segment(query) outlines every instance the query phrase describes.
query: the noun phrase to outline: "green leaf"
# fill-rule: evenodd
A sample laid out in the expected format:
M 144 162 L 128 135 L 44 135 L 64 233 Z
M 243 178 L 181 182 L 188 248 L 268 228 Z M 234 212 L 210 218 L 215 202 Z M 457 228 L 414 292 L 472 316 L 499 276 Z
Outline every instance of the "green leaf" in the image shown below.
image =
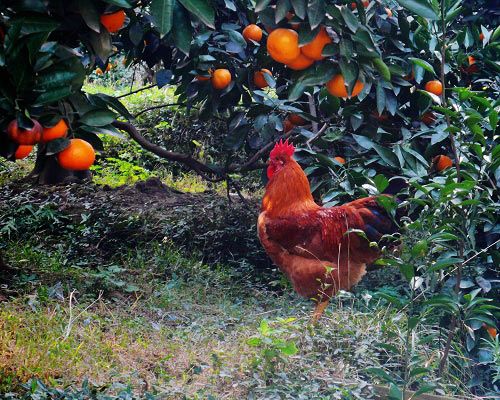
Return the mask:
M 83 125 L 79 128 L 78 133 L 79 131 L 79 136 L 85 135 L 87 137 L 91 137 L 86 133 L 92 133 L 94 138 L 98 134 L 106 135 L 116 137 L 122 139 L 126 139 L 126 137 L 116 128 L 112 125 L 107 125 L 99 127 L 96 127 Z
M 299 45 L 301 46 L 309 43 L 316 37 L 319 32 L 319 28 L 313 29 L 312 29 L 306 24 L 301 24 L 298 31 L 299 39 Z
M 354 33 L 358 30 L 359 26 L 359 22 L 355 15 L 352 12 L 347 6 L 344 5 L 340 7 L 340 11 L 343 18 L 346 24 L 350 30 Z
M 46 155 L 52 155 L 58 153 L 68 147 L 71 141 L 67 138 L 58 138 L 47 143 L 46 151 Z
M 288 356 L 291 356 L 297 354 L 298 350 L 297 346 L 296 346 L 295 342 L 287 342 L 285 346 L 280 347 L 280 349 L 282 353 Z
M 133 115 L 131 115 L 127 108 L 115 97 L 111 96 L 102 93 L 98 93 L 100 94 L 92 95 L 92 98 L 96 98 L 101 99 L 104 104 L 102 105 L 106 105 L 112 108 L 119 113 L 124 117 L 128 119 L 134 119 Z
M 384 381 L 386 382 L 395 383 L 394 379 L 385 371 L 381 368 L 371 367 L 366 369 L 366 373 L 367 372 L 380 378 Z
M 91 126 L 96 126 L 98 127 L 111 124 L 115 119 L 116 117 L 114 113 L 108 110 L 93 110 L 86 113 L 80 118 L 80 123 Z
M 418 58 L 410 57 L 409 56 L 409 61 L 413 62 L 412 63 L 421 67 L 434 75 L 436 75 L 434 69 L 431 64 L 428 63 L 428 62 Z
M 403 275 L 407 280 L 407 281 L 411 281 L 411 280 L 415 275 L 414 268 L 412 265 L 408 264 L 403 264 L 399 265 L 400 270 Z
M 247 340 L 247 344 L 253 347 L 256 347 L 261 345 L 262 340 L 260 338 L 254 337 Z
M 296 16 L 302 19 L 305 19 L 306 15 L 306 0 L 290 0 L 293 8 L 295 12 Z
M 374 143 L 370 138 L 360 135 L 352 134 L 352 136 L 360 146 L 366 149 L 372 149 L 374 145 Z
M 106 60 L 113 52 L 112 47 L 111 35 L 105 28 L 99 33 L 92 31 L 89 32 L 90 40 L 91 45 L 96 55 L 102 60 Z
M 374 144 L 373 147 L 374 149 L 385 162 L 389 165 L 397 168 L 399 165 L 398 160 L 394 152 L 389 149 L 385 147 L 380 145 Z
M 215 17 L 215 13 L 213 8 L 210 3 L 206 0 L 178 0 L 186 9 L 198 17 L 204 24 L 213 29 L 215 29 L 214 21 Z
M 401 390 L 396 384 L 397 383 L 391 383 L 390 386 L 388 396 L 388 400 L 402 400 L 403 398 L 403 394 Z
M 391 78 L 391 73 L 388 67 L 385 63 L 381 58 L 376 58 L 372 60 L 372 62 L 377 70 L 386 81 L 390 82 Z
M 173 16 L 175 0 L 152 0 L 150 7 L 150 13 L 153 20 L 155 26 L 159 31 L 162 36 L 170 32 L 173 22 Z
M 38 96 L 33 105 L 41 105 L 53 103 L 70 95 L 72 91 L 71 87 L 65 86 L 66 87 L 55 88 L 42 94 Z
M 71 84 L 73 80 L 78 74 L 72 71 L 55 71 L 57 72 L 50 71 L 50 72 L 39 76 L 37 80 L 36 90 L 47 90 Z
M 320 25 L 323 20 L 325 16 L 325 4 L 324 0 L 309 0 L 307 11 L 309 22 L 312 29 L 314 29 Z
M 381 115 L 384 109 L 385 109 L 386 103 L 385 91 L 383 86 L 380 81 L 377 83 L 376 90 L 377 110 L 379 115 Z
M 397 0 L 398 3 L 403 7 L 407 9 L 424 18 L 432 20 L 438 20 L 438 15 L 429 3 L 425 0 Z
M 271 1 L 272 0 L 259 0 L 256 5 L 255 8 L 255 12 L 258 13 L 264 10 L 268 6 Z
M 493 132 L 495 132 L 498 124 L 499 119 L 497 110 L 492 109 L 494 110 L 491 110 L 488 116 L 491 127 Z
M 35 15 L 31 16 L 24 16 L 20 18 L 16 18 L 11 21 L 11 23 L 17 25 L 18 23 L 21 27 L 20 35 L 27 35 L 35 33 L 51 32 L 59 27 L 60 23 L 57 21 L 47 16 L 39 15 Z
M 308 69 L 295 83 L 290 90 L 289 99 L 293 101 L 298 99 L 304 91 L 306 87 L 311 86 L 324 84 L 331 79 L 335 72 L 331 65 L 327 64 L 320 64 L 313 69 Z
M 275 13 L 275 23 L 278 23 L 284 19 L 288 12 L 291 6 L 289 0 L 278 0 L 276 4 Z
M 100 20 L 100 16 L 98 11 L 94 3 L 90 2 L 77 2 L 78 11 L 84 20 L 87 26 L 95 32 L 99 33 L 101 28 Z
M 430 272 L 437 271 L 452 265 L 463 262 L 463 259 L 451 257 L 436 262 L 427 270 Z
M 383 175 L 382 174 L 378 174 L 373 178 L 373 182 L 374 182 L 376 186 L 378 191 L 381 193 L 388 187 L 389 183 L 388 179 Z
M 423 240 L 420 240 L 415 244 L 411 250 L 411 255 L 415 257 L 422 257 L 426 255 L 428 250 L 428 244 L 427 240 L 421 239 Z
M 173 26 L 172 33 L 175 45 L 177 48 L 187 55 L 189 54 L 192 36 L 192 29 L 190 20 L 188 14 L 185 9 L 176 2 L 174 8 L 174 17 L 175 25 Z

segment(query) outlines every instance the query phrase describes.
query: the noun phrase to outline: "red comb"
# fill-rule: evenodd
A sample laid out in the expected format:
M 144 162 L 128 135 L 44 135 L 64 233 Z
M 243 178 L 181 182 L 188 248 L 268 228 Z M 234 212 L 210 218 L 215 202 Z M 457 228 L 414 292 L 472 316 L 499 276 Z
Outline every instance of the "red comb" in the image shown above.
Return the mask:
M 295 148 L 293 144 L 289 143 L 287 138 L 284 142 L 281 138 L 280 141 L 276 143 L 273 149 L 270 153 L 270 158 L 275 158 L 280 155 L 286 155 L 290 157 L 294 154 Z

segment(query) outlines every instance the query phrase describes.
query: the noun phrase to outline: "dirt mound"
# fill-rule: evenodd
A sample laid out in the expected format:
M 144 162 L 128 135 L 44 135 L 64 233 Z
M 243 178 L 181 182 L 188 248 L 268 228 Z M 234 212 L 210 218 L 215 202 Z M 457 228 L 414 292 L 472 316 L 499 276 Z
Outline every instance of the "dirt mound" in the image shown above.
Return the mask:
M 231 201 L 213 192 L 194 194 L 182 193 L 165 185 L 157 177 L 131 185 L 116 188 L 102 187 L 87 183 L 50 186 L 33 186 L 19 181 L 3 187 L 0 193 L 0 215 L 4 223 L 11 223 L 17 227 L 15 234 L 22 240 L 33 235 L 43 235 L 50 244 L 66 240 L 75 258 L 84 257 L 92 251 L 92 264 L 137 247 L 147 246 L 149 242 L 168 242 L 192 255 L 198 252 L 204 262 L 216 264 L 220 262 L 260 269 L 272 267 L 259 242 L 256 233 L 256 221 L 258 213 L 258 201 L 250 201 L 245 203 L 236 198 Z

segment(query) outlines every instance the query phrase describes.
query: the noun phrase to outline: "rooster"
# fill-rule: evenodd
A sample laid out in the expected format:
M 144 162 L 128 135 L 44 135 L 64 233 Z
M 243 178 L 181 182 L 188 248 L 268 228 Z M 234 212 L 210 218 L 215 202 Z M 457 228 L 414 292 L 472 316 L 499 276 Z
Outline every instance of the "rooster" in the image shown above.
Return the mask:
M 271 152 L 267 173 L 269 179 L 258 219 L 258 233 L 260 241 L 271 259 L 286 275 L 299 295 L 315 300 L 317 304 L 312 317 L 313 322 L 317 322 L 327 306 L 330 298 L 339 290 L 349 290 L 360 281 L 366 271 L 366 265 L 376 260 L 381 255 L 378 246 L 373 246 L 369 242 L 379 242 L 384 234 L 395 233 L 396 226 L 383 207 L 379 205 L 376 197 L 362 198 L 343 205 L 325 209 L 314 202 L 307 177 L 298 163 L 292 157 L 296 148 L 287 141 L 276 144 Z

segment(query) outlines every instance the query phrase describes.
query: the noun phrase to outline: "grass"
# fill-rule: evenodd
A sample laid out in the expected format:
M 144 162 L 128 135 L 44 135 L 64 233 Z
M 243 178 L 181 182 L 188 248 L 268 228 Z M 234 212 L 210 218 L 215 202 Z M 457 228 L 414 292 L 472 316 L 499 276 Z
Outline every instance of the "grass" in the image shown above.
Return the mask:
M 375 313 L 352 296 L 337 299 L 321 325 L 313 329 L 308 326 L 311 304 L 286 291 L 280 294 L 255 286 L 244 277 L 223 266 L 214 269 L 202 264 L 194 258 L 190 259 L 164 245 L 157 244 L 113 260 L 127 271 L 128 281 L 137 287 L 133 293 L 109 291 L 103 296 L 90 297 L 84 293 L 85 289 L 63 284 L 45 288 L 42 282 L 33 281 L 34 291 L 0 305 L 0 380 L 4 391 L 14 390 L 20 382 L 36 377 L 53 386 L 80 385 L 86 379 L 99 386 L 118 382 L 129 385 L 139 392 L 149 388 L 176 398 L 181 395 L 194 396 L 202 393 L 233 398 L 253 393 L 267 396 L 279 389 L 295 393 L 298 387 L 286 389 L 291 380 L 311 379 L 325 394 L 339 391 L 343 381 L 362 381 L 359 368 L 376 364 L 381 357 L 375 343 L 390 340 L 396 347 L 401 345 L 399 331 L 402 318 L 387 308 L 378 308 Z M 259 326 L 266 319 L 271 327 L 279 327 L 270 344 L 249 346 L 249 339 L 262 336 Z M 273 349 L 273 341 L 292 341 L 298 348 L 298 354 L 269 356 L 268 351 Z M 32 258 L 31 262 L 46 265 L 51 260 Z M 26 254 L 21 252 L 18 261 L 26 260 Z M 283 318 L 292 318 L 284 329 Z M 51 264 L 60 266 L 60 260 L 56 258 Z

